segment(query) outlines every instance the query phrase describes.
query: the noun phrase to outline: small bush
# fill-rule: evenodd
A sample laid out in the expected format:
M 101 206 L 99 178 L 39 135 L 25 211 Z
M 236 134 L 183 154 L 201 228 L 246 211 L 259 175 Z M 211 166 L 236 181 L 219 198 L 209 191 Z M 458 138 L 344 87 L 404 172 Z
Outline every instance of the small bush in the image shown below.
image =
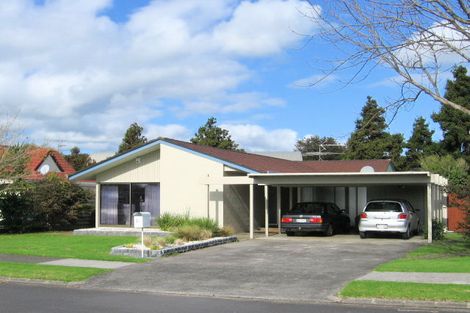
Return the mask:
M 212 237 L 212 233 L 209 229 L 204 229 L 197 225 L 185 225 L 177 228 L 175 233 L 177 237 L 186 241 L 192 241 L 203 240 L 208 239 Z
M 443 223 L 437 220 L 433 220 L 432 223 L 432 240 L 442 240 L 445 238 L 444 233 L 444 227 L 445 227 Z M 427 229 L 424 229 L 424 237 L 426 240 L 428 236 L 427 232 Z
M 199 226 L 200 228 L 208 230 L 215 233 L 218 229 L 217 223 L 211 219 L 207 218 L 190 218 L 188 214 L 182 215 L 176 215 L 165 213 L 157 221 L 157 223 L 162 230 L 167 231 L 173 231 L 182 226 L 186 226 L 190 225 Z
M 188 214 L 184 215 L 175 215 L 168 213 L 164 213 L 157 219 L 157 223 L 161 230 L 168 231 L 184 225 L 188 223 L 190 219 Z
M 235 232 L 233 227 L 229 225 L 228 225 L 218 229 L 215 233 L 214 231 L 214 236 L 220 237 L 224 237 L 233 235 Z

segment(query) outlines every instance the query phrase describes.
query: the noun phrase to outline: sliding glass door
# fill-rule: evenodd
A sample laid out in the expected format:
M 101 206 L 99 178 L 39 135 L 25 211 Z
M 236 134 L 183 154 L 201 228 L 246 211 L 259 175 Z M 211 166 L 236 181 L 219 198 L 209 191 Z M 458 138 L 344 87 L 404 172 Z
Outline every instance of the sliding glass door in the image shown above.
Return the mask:
M 105 225 L 123 225 L 132 226 L 132 214 L 136 212 L 150 212 L 153 226 L 155 219 L 159 217 L 160 211 L 160 184 L 102 184 L 101 189 L 100 224 Z

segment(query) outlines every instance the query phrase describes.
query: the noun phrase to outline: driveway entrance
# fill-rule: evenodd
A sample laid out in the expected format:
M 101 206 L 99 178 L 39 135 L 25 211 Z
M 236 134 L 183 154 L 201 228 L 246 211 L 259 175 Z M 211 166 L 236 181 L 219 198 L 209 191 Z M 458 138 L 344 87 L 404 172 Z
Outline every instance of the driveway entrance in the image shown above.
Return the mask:
M 339 235 L 331 237 L 294 237 L 276 236 L 265 239 L 248 240 L 185 253 L 180 255 L 161 258 L 149 263 L 130 266 L 116 270 L 107 275 L 95 278 L 87 283 L 87 287 L 93 287 L 110 289 L 224 297 L 239 297 L 282 300 L 289 301 L 332 301 L 339 290 L 349 281 L 364 275 L 383 262 L 400 257 L 424 241 L 416 237 L 408 241 L 397 239 L 373 239 L 361 240 L 357 236 Z

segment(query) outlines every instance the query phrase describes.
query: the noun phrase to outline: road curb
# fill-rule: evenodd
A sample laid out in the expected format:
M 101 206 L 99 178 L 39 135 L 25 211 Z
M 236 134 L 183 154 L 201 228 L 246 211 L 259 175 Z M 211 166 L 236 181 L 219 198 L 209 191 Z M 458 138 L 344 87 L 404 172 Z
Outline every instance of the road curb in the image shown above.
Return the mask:
M 391 300 L 375 298 L 339 298 L 338 303 L 350 304 L 361 305 L 370 305 L 391 306 L 396 307 L 397 305 L 405 307 L 414 307 L 422 309 L 426 308 L 429 309 L 443 308 L 450 309 L 470 309 L 470 303 L 451 302 L 443 301 L 429 301 L 407 300 Z

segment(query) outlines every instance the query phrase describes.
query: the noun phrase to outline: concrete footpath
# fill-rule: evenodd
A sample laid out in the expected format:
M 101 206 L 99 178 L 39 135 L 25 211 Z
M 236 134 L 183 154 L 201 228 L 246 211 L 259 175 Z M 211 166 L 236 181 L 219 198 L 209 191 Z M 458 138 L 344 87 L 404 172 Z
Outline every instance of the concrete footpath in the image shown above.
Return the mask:
M 459 284 L 470 285 L 470 273 L 437 273 L 415 272 L 377 272 L 373 271 L 361 277 L 356 279 L 357 280 L 389 281 L 390 282 L 408 282 L 421 283 L 444 284 Z
M 56 258 L 36 256 L 18 255 L 0 254 L 0 262 L 28 263 L 47 265 L 65 266 L 74 267 L 101 268 L 99 269 L 115 269 L 124 267 L 136 263 L 113 261 L 89 260 L 69 258 Z

